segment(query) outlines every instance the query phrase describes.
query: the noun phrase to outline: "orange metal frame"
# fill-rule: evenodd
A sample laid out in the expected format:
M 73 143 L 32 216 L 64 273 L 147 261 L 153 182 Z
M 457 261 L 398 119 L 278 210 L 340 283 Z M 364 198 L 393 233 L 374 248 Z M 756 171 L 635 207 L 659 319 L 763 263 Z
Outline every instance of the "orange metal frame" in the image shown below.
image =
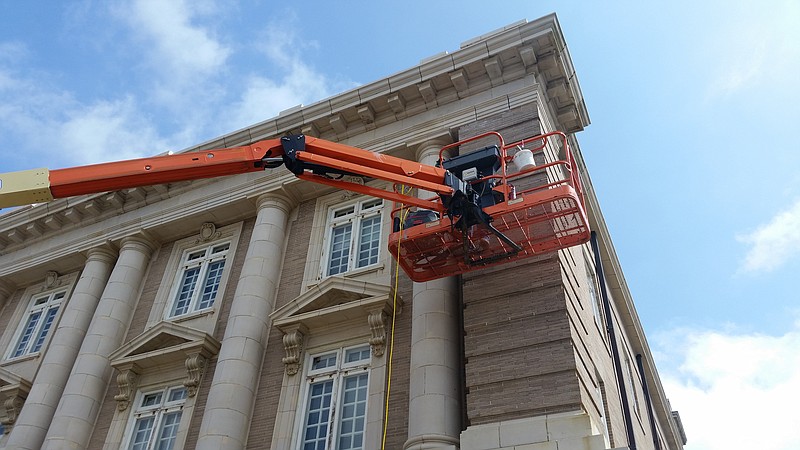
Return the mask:
M 475 225 L 465 234 L 456 228 L 449 217 L 443 216 L 437 221 L 411 227 L 391 234 L 389 240 L 389 250 L 412 280 L 420 282 L 464 273 L 486 267 L 518 260 L 588 242 L 590 235 L 579 174 L 565 135 L 559 131 L 508 144 L 504 143 L 502 136 L 494 131 L 442 147 L 440 154 L 440 166 L 448 151 L 466 143 L 492 136 L 498 138 L 501 160 L 499 174 L 480 179 L 495 178 L 498 183 L 494 190 L 500 192 L 504 201 L 483 210 L 491 217 L 496 229 L 523 249 L 517 252 L 486 227 Z M 565 153 L 565 159 L 549 162 L 509 175 L 507 165 L 513 157 L 508 154 L 509 149 L 526 147 L 534 152 L 542 151 L 551 139 L 559 141 Z M 549 173 L 547 182 L 519 192 L 515 191 L 512 181 L 528 176 Z M 392 217 L 402 218 L 411 208 L 406 205 L 401 205 L 392 212 Z M 566 176 L 555 179 L 555 168 L 560 168 Z

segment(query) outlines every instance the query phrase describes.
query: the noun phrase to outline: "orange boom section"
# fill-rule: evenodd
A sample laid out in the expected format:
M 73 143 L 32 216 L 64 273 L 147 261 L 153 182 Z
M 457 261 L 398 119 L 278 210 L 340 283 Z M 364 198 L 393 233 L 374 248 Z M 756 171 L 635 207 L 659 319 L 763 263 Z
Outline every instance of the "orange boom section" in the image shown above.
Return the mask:
M 501 199 L 496 204 L 482 208 L 489 218 L 490 224 L 477 223 L 465 229 L 458 225 L 458 219 L 443 216 L 434 220 L 414 222 L 414 209 L 401 205 L 392 213 L 396 223 L 403 221 L 402 231 L 396 226 L 389 238 L 389 250 L 412 280 L 420 282 L 456 275 L 486 267 L 510 262 L 588 242 L 590 234 L 579 176 L 565 135 L 557 132 L 506 145 L 497 133 L 489 133 L 446 147 L 443 151 L 473 140 L 493 135 L 500 140 L 499 150 L 500 166 L 499 174 L 479 178 L 473 185 L 495 179 L 493 197 Z M 524 161 L 515 173 L 509 175 L 506 163 L 523 161 L 526 151 L 538 157 Z M 547 161 L 549 155 L 558 155 L 560 151 L 564 158 Z M 530 186 L 517 192 L 514 184 Z M 447 160 L 442 159 L 442 164 L 447 167 Z

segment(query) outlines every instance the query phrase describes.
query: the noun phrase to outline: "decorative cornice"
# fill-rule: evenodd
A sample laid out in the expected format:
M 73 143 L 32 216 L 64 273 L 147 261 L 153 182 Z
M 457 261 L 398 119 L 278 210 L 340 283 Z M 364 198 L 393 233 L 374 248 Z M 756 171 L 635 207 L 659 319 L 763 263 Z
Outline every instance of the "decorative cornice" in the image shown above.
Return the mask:
M 120 394 L 115 399 L 119 402 L 128 402 L 137 382 L 135 375 L 143 375 L 161 370 L 164 366 L 170 366 L 182 360 L 186 371 L 185 386 L 190 397 L 195 396 L 200 386 L 209 360 L 219 352 L 221 344 L 211 336 L 203 332 L 169 322 L 162 322 L 146 331 L 112 353 L 109 358 L 112 366 L 119 372 L 118 379 Z M 128 406 L 117 403 L 121 411 Z M 165 341 L 172 343 L 164 346 Z

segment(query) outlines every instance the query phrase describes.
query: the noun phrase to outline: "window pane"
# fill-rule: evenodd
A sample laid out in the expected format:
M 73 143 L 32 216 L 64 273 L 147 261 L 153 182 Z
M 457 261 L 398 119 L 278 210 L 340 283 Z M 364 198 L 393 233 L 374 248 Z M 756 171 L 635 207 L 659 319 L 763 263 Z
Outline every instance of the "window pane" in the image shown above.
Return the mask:
M 345 208 L 335 211 L 333 215 L 334 218 L 340 218 L 350 214 L 354 213 L 355 209 L 354 205 L 349 207 Z
M 201 298 L 199 303 L 197 309 L 203 309 L 212 307 L 217 293 L 222 276 L 225 263 L 225 259 L 213 262 L 210 264 L 204 285 Z
M 303 449 L 319 449 L 324 450 L 327 439 L 330 415 L 333 386 L 333 380 L 328 380 L 312 384 L 309 386 L 309 395 L 308 410 L 305 429 L 303 435 L 304 440 L 303 445 Z
M 331 233 L 331 238 L 330 255 L 328 269 L 328 276 L 333 275 L 347 271 L 350 249 L 352 229 L 352 225 L 348 223 L 334 227 Z
M 185 399 L 187 395 L 187 388 L 175 388 L 170 390 L 167 402 L 173 402 Z
M 374 199 L 363 203 L 361 209 L 363 211 L 376 208 L 377 207 L 382 205 L 383 201 L 382 199 Z
M 336 365 L 336 353 L 331 353 L 325 355 L 315 356 L 312 360 L 312 370 L 324 369 L 325 368 L 332 367 Z
M 204 257 L 206 253 L 206 249 L 199 251 L 191 253 L 187 256 L 187 262 L 189 261 L 193 261 Z
M 212 251 L 212 255 L 215 254 L 226 251 L 230 248 L 230 243 L 224 243 L 226 244 L 221 244 L 214 247 L 213 247 Z
M 191 299 L 195 289 L 200 270 L 200 267 L 194 267 L 185 270 L 183 276 L 175 301 L 175 302 L 171 316 L 186 314 L 188 312 Z
M 156 450 L 172 450 L 175 443 L 181 416 L 181 411 L 176 411 L 165 414 L 163 418 L 161 430 L 158 441 L 156 446 Z
M 12 356 L 15 357 L 23 355 L 26 351 L 28 344 L 31 340 L 42 314 L 41 310 L 31 313 L 20 337 L 17 345 Z
M 363 346 L 362 347 L 347 349 L 345 352 L 345 363 L 352 363 L 360 361 L 369 360 L 370 358 L 370 346 Z
M 156 393 L 148 394 L 143 397 L 141 405 L 143 407 L 153 406 L 161 404 L 162 392 L 158 392 Z
M 38 352 L 41 348 L 58 312 L 59 306 L 53 306 L 45 313 L 45 317 L 36 339 L 31 349 L 31 352 Z
M 375 216 L 361 221 L 357 267 L 363 267 L 377 263 L 380 242 L 381 216 Z
M 342 393 L 342 407 L 339 431 L 339 450 L 362 449 L 366 408 L 368 380 L 368 375 L 365 373 L 348 377 L 344 379 L 344 385 Z
M 145 450 L 149 442 L 155 418 L 152 416 L 141 418 L 137 420 L 134 428 L 133 437 L 131 441 L 130 450 Z

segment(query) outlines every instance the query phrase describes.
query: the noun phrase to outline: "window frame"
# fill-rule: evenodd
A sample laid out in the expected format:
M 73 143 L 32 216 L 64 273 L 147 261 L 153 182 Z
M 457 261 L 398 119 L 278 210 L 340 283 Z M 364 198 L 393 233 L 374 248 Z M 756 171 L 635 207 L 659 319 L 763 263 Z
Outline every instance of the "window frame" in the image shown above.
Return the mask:
M 231 265 L 229 255 L 232 255 L 231 250 L 233 246 L 231 239 L 224 239 L 189 248 L 184 250 L 179 260 L 177 270 L 175 274 L 165 310 L 164 318 L 171 321 L 178 320 L 213 310 L 224 291 Z M 214 295 L 210 304 L 201 307 L 203 295 L 209 279 L 210 267 L 220 261 L 224 261 L 222 273 L 217 276 L 218 279 L 214 288 Z M 179 296 L 185 284 L 187 271 L 198 267 L 199 271 L 193 285 L 193 289 L 186 305 L 185 312 L 176 313 L 180 300 Z M 191 256 L 197 254 L 203 250 L 203 255 L 191 260 Z M 212 250 L 227 245 L 225 249 L 216 252 Z
M 384 242 L 385 222 L 384 211 L 386 203 L 383 199 L 365 196 L 357 198 L 357 199 L 329 206 L 326 214 L 325 229 L 322 245 L 322 254 L 320 260 L 320 269 L 319 279 L 323 279 L 333 276 L 345 276 L 364 270 L 368 270 L 380 265 L 383 254 L 382 247 Z M 333 272 L 331 262 L 335 251 L 332 247 L 336 238 L 334 235 L 335 229 L 350 225 L 347 259 L 342 270 L 340 263 L 338 271 Z M 367 264 L 361 265 L 361 252 L 359 248 L 364 231 L 364 223 L 378 217 L 377 230 L 370 230 L 370 235 L 377 235 L 377 240 L 371 240 Z M 351 208 L 354 210 L 349 213 L 343 212 Z M 370 254 L 374 249 L 375 255 Z
M 308 424 L 310 397 L 312 386 L 332 379 L 333 385 L 331 396 L 331 402 L 327 427 L 326 450 L 339 449 L 339 440 L 341 433 L 342 415 L 344 403 L 345 380 L 366 374 L 366 395 L 363 401 L 364 407 L 362 427 L 360 431 L 362 438 L 361 450 L 367 448 L 367 427 L 369 415 L 369 401 L 371 393 L 369 389 L 372 375 L 374 358 L 371 345 L 363 344 L 345 346 L 307 354 L 303 380 L 300 391 L 300 400 L 295 421 L 296 427 L 293 433 L 294 441 L 291 449 L 302 450 L 305 444 L 305 436 Z M 313 368 L 314 357 L 336 355 L 335 365 L 317 369 Z M 349 363 L 345 360 L 345 354 L 351 350 L 369 351 L 369 356 Z M 332 448 L 328 447 L 327 443 L 333 443 Z
M 58 287 L 27 295 L 27 306 L 16 322 L 18 324 L 7 346 L 4 361 L 15 361 L 22 360 L 40 355 L 46 348 L 55 329 L 71 294 L 71 285 Z M 18 353 L 21 342 L 29 326 L 31 315 L 41 312 L 27 341 L 24 345 L 25 349 L 22 353 Z M 49 319 L 49 324 L 46 331 L 42 335 L 42 329 Z M 47 313 L 54 311 L 48 319 Z M 44 302 L 37 304 L 38 300 L 44 300 Z
M 169 414 L 180 412 L 180 416 L 174 427 L 172 450 L 183 448 L 185 436 L 181 436 L 181 432 L 186 426 L 186 422 L 192 418 L 186 413 L 189 396 L 187 388 L 181 384 L 170 384 L 160 386 L 155 388 L 141 389 L 137 391 L 135 399 L 132 403 L 136 407 L 131 407 L 126 424 L 121 449 L 133 450 L 137 427 L 140 419 L 151 416 L 155 418 L 144 450 L 156 450 L 164 425 L 164 418 Z M 157 405 L 141 405 L 146 397 L 154 394 L 161 394 L 161 399 Z M 171 394 L 177 391 L 183 391 L 183 397 L 173 401 L 169 400 Z
M 228 291 L 241 234 L 243 227 L 243 221 L 219 228 L 214 227 L 210 237 L 196 234 L 173 242 L 158 290 L 145 328 L 150 329 L 162 321 L 191 324 L 192 327 L 213 335 L 215 330 L 218 316 L 215 312 L 219 310 Z M 230 241 L 230 247 L 227 252 L 227 260 L 231 260 L 225 266 L 213 305 L 204 309 L 177 316 L 170 316 L 175 302 L 176 291 L 181 282 L 183 267 L 182 263 L 185 256 L 193 250 L 205 248 L 224 243 Z

